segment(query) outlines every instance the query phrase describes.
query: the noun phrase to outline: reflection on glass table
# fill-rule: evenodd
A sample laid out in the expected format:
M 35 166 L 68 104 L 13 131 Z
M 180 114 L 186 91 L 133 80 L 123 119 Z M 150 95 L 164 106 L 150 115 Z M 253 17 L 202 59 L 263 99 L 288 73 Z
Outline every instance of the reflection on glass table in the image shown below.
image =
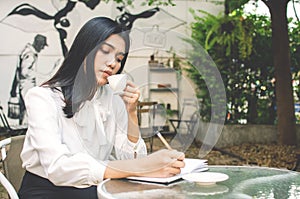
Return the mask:
M 99 198 L 136 199 L 140 199 L 145 198 L 156 199 L 173 198 L 178 199 L 201 198 L 216 199 L 220 198 L 231 199 L 250 199 L 254 198 L 259 199 L 300 199 L 300 173 L 291 171 L 284 169 L 279 169 L 262 167 L 240 166 L 209 166 L 209 172 L 217 172 L 229 175 L 229 179 L 209 185 L 198 184 L 198 183 L 185 180 L 181 180 L 168 185 L 130 181 L 125 179 L 115 180 L 104 180 L 98 187 L 98 192 Z

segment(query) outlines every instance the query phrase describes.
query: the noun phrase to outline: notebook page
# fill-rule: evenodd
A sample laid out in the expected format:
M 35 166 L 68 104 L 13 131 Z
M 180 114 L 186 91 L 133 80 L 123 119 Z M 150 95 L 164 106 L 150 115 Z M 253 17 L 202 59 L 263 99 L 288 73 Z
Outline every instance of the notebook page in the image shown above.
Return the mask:
M 170 177 L 165 178 L 151 177 L 127 177 L 127 179 L 132 180 L 142 181 L 146 182 L 161 183 L 166 184 L 177 181 L 177 180 L 181 179 L 182 175 L 183 175 L 194 172 L 199 172 L 208 170 L 207 165 L 207 160 L 199 159 L 195 159 L 185 158 L 184 161 L 185 163 L 185 167 L 181 169 L 181 173 L 177 175 Z

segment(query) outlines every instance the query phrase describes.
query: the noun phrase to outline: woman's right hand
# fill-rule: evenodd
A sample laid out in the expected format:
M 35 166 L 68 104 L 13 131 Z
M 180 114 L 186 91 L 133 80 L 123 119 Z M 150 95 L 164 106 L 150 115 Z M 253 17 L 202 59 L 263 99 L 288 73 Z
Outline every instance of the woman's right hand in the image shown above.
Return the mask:
M 184 153 L 176 151 L 177 150 L 171 150 L 163 149 L 151 154 L 146 157 L 139 159 L 140 161 L 140 165 L 143 169 L 143 172 L 140 173 L 140 176 L 153 177 L 170 177 L 180 173 L 182 168 L 186 165 L 183 161 L 185 157 Z
M 109 161 L 106 168 L 103 179 L 112 178 L 122 178 L 132 176 L 155 177 L 170 177 L 180 173 L 185 164 L 183 161 L 185 157 L 184 153 L 175 150 L 171 150 L 163 149 L 149 155 L 145 157 L 139 159 L 121 160 Z

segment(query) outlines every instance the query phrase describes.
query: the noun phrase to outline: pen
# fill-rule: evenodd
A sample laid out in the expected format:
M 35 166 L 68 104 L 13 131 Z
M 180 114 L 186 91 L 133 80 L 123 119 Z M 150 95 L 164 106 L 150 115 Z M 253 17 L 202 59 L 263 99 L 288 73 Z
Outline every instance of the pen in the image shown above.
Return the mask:
M 158 136 L 163 143 L 167 148 L 167 149 L 172 150 L 171 146 L 170 146 L 163 136 L 162 136 L 160 132 L 157 131 L 156 135 Z

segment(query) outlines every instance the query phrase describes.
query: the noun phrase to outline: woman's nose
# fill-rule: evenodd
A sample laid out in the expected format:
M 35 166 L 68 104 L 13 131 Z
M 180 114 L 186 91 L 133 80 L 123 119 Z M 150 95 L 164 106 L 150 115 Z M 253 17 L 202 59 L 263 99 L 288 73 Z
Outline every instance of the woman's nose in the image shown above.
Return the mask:
M 114 69 L 116 65 L 115 63 L 116 63 L 114 60 L 110 62 L 109 61 L 108 66 L 113 69 Z
M 112 68 L 114 68 L 116 66 L 116 62 L 115 58 L 110 59 L 107 63 L 107 67 L 108 66 Z

